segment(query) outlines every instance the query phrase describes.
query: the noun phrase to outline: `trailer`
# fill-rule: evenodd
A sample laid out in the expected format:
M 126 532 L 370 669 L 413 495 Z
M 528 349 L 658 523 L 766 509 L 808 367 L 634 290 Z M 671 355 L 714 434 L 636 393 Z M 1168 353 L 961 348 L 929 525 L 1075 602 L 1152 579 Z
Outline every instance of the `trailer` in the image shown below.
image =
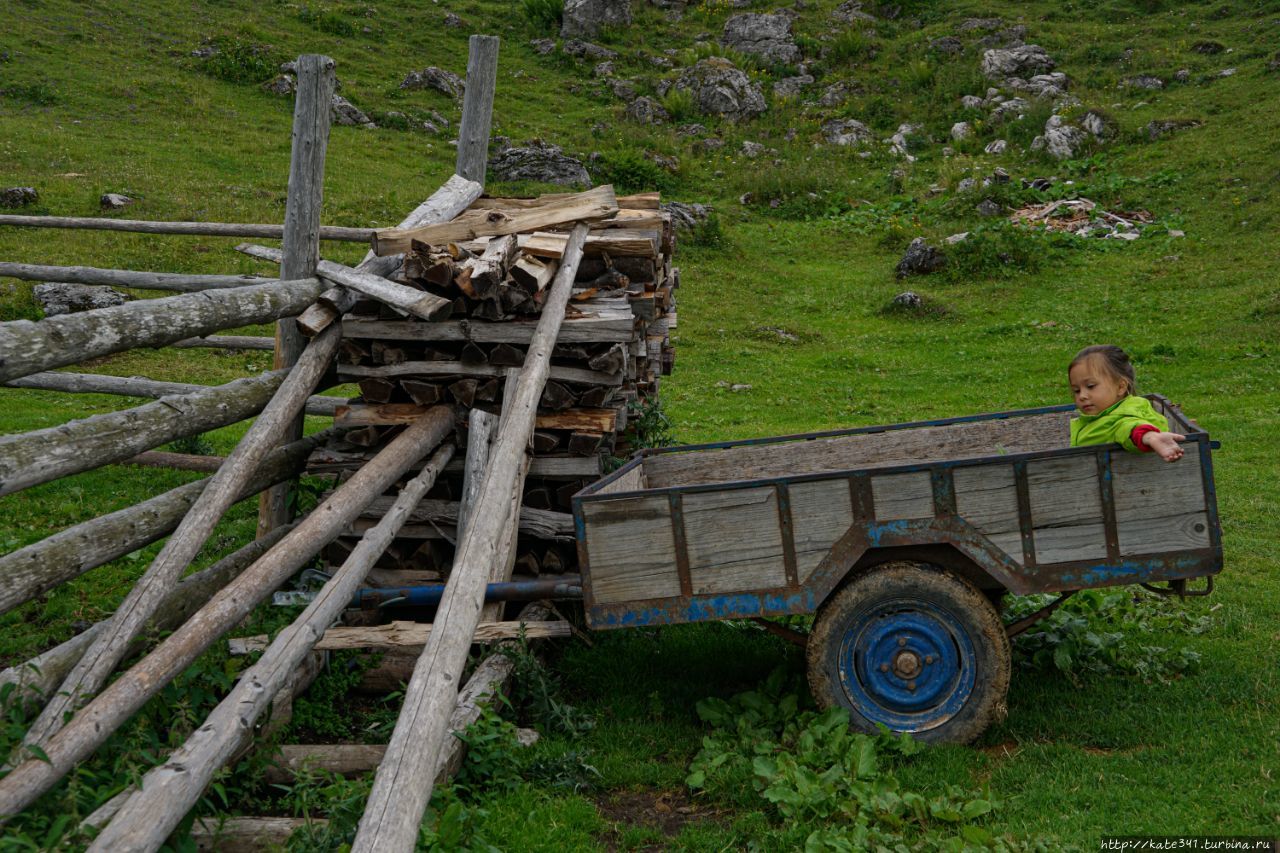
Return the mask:
M 596 630 L 716 620 L 816 614 L 806 645 L 809 683 L 819 705 L 848 708 L 853 726 L 868 732 L 882 726 L 932 742 L 969 742 L 1004 714 L 1010 671 L 1010 640 L 1080 589 L 1136 583 L 1165 594 L 1206 595 L 1223 563 L 1211 454 L 1218 444 L 1165 397 L 1148 395 L 1176 431 L 1186 435 L 1183 459 L 1167 464 L 1155 454 L 1127 453 L 1117 444 L 1069 448 L 1070 405 L 799 435 L 643 450 L 615 472 L 574 495 L 573 509 L 587 624 Z M 998 613 L 1003 595 L 1060 592 L 1057 599 L 1025 620 L 1006 626 Z M 1188 588 L 1197 577 L 1206 579 L 1204 588 Z

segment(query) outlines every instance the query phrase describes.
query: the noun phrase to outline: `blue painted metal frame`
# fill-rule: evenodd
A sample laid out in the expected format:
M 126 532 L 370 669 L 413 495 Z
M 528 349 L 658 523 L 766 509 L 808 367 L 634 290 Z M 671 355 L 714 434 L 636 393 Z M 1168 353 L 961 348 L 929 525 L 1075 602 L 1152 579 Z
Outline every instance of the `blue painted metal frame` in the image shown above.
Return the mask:
M 1072 411 L 1069 405 L 796 435 L 642 450 L 616 472 L 575 494 L 572 504 L 588 621 L 594 629 L 814 612 L 864 554 L 874 549 L 935 545 L 953 546 L 1007 591 L 1020 594 L 1201 577 L 1215 574 L 1222 569 L 1221 535 L 1210 451 L 1220 445 L 1164 397 L 1148 395 L 1163 407 L 1172 424 L 1198 446 L 1209 528 L 1209 547 L 1173 553 L 1120 556 L 1110 461 L 1120 445 L 1102 445 L 907 464 L 874 468 L 876 476 L 926 471 L 930 476 L 935 513 L 933 519 L 874 521 L 869 471 L 862 469 L 604 493 L 600 491 L 655 455 L 800 441 Z M 785 586 L 723 594 L 694 594 L 684 533 L 683 496 L 691 493 L 770 487 L 776 492 L 786 571 Z M 680 596 L 597 605 L 592 595 L 584 504 L 666 494 L 671 511 Z M 1107 559 L 1038 564 L 1026 474 L 1028 461 L 1093 455 L 1098 465 Z M 855 522 L 802 585 L 797 581 L 789 489 L 795 483 L 848 479 Z M 1022 544 L 1022 566 L 956 513 L 954 470 L 996 463 L 1013 465 Z

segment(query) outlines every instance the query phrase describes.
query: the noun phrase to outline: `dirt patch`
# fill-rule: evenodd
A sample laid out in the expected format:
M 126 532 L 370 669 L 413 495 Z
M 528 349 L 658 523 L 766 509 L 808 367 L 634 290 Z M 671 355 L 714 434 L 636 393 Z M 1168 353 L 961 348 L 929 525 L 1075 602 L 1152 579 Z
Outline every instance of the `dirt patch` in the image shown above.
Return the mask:
M 981 747 L 981 752 L 994 759 L 1002 760 L 1014 757 L 1020 752 L 1021 746 L 1015 741 L 1011 739 L 1001 743 L 989 746 Z
M 675 790 L 640 789 L 603 792 L 596 802 L 596 807 L 603 818 L 613 824 L 612 828 L 601 836 L 601 841 L 610 852 L 617 850 L 622 831 L 630 827 L 641 827 L 654 830 L 666 838 L 675 838 L 687 823 L 716 819 L 721 811 L 692 802 L 687 791 Z M 633 849 L 659 851 L 667 848 L 661 845 L 650 845 L 642 848 L 627 847 Z

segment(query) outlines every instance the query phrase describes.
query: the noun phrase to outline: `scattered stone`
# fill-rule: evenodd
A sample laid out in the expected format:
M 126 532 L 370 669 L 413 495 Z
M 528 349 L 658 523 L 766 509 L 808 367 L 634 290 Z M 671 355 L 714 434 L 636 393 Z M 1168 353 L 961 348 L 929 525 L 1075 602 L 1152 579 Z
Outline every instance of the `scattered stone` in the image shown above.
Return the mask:
M 727 47 L 759 57 L 769 64 L 792 64 L 800 60 L 801 53 L 793 38 L 791 17 L 783 14 L 767 14 L 747 13 L 733 16 L 726 21 L 720 42 Z
M 552 39 L 548 38 L 532 39 L 529 44 L 537 54 L 545 56 L 553 52 L 556 46 L 556 42 Z
M 559 146 L 534 140 L 528 147 L 508 148 L 490 158 L 487 167 L 490 175 L 496 180 L 527 180 L 564 185 L 591 185 L 591 177 L 581 162 L 564 154 Z
M 983 151 L 988 154 L 997 155 L 1005 153 L 1008 145 L 1007 141 L 1003 139 L 996 139 L 986 145 Z
M 460 77 L 452 72 L 434 66 L 430 66 L 421 71 L 415 71 L 408 73 L 398 88 L 407 90 L 426 89 L 433 89 L 456 99 L 463 97 L 466 82 Z
M 1003 167 L 996 167 L 988 180 L 984 181 L 984 187 L 990 183 L 1001 184 L 1009 183 L 1011 179 L 1010 174 Z
M 1047 73 L 1057 65 L 1044 48 L 1037 45 L 1020 45 L 1011 48 L 986 50 L 982 56 L 981 67 L 983 74 L 989 78 L 1005 78 L 1027 74 Z
M 957 55 L 963 52 L 964 48 L 963 42 L 958 38 L 954 36 L 946 36 L 932 40 L 929 45 L 931 51 L 947 55 Z
M 1079 125 L 1100 142 L 1116 134 L 1116 128 L 1114 122 L 1098 110 L 1089 110 L 1080 120 Z
M 633 121 L 643 124 L 655 125 L 664 123 L 669 120 L 670 116 L 660 102 L 648 96 L 642 96 L 632 101 L 626 108 L 626 116 Z
M 1192 119 L 1164 119 L 1150 121 L 1145 129 L 1150 140 L 1154 141 L 1166 135 L 1188 129 L 1202 126 L 1203 121 Z
M 636 87 L 634 81 L 630 80 L 619 79 L 612 81 L 611 88 L 614 96 L 624 101 L 631 102 L 636 98 Z
M 377 127 L 373 121 L 362 111 L 345 98 L 334 93 L 331 100 L 331 113 L 333 122 L 339 125 L 348 126 L 359 126 L 369 128 Z
M 679 162 L 677 157 L 665 155 L 651 151 L 644 151 L 644 157 L 656 165 L 670 172 L 677 172 L 679 169 Z
M 968 138 L 973 135 L 973 129 L 969 122 L 962 121 L 954 123 L 950 130 L 950 135 L 953 140 L 958 141 Z
M 567 37 L 585 36 L 589 37 L 597 35 L 602 28 L 627 27 L 632 23 L 631 0 L 564 0 L 561 35 Z
M 915 311 L 922 309 L 924 305 L 923 299 L 918 294 L 913 291 L 905 291 L 895 296 L 891 301 L 891 307 L 899 309 L 904 309 Z
M 1191 51 L 1204 55 L 1215 55 L 1224 51 L 1226 46 L 1218 42 L 1210 40 L 1203 40 L 1195 43 L 1191 46 Z
M 780 327 L 772 326 L 759 327 L 756 331 L 769 334 L 776 336 L 779 341 L 785 343 L 796 343 L 801 340 L 800 336 L 795 333 Z
M 684 70 L 672 87 L 677 90 L 690 92 L 699 111 L 705 115 L 721 116 L 733 121 L 748 120 L 764 112 L 767 107 L 762 91 L 744 72 L 734 66 L 732 62 L 722 57 L 709 57 Z
M 916 158 L 909 152 L 912 145 L 912 139 L 922 128 L 919 124 L 902 123 L 888 141 L 891 153 L 903 157 L 909 162 L 913 162 Z
M 450 12 L 446 12 L 443 19 L 444 27 L 452 29 L 461 29 L 467 27 L 466 23 L 461 17 L 454 13 Z
M 1060 116 L 1054 115 L 1047 120 L 1044 128 L 1043 145 L 1050 155 L 1058 159 L 1067 159 L 1075 156 L 1087 140 L 1089 136 L 1081 128 L 1068 124 Z
M 1233 67 L 1225 69 L 1212 76 L 1219 78 L 1224 78 L 1232 76 L 1237 73 L 1237 69 Z
M 757 157 L 765 151 L 765 147 L 761 144 L 753 141 L 743 141 L 741 148 L 743 155 L 749 158 L 753 159 Z
M 1002 212 L 1002 208 L 1000 204 L 987 197 L 977 204 L 975 209 L 978 215 L 985 217 L 992 217 L 999 216 Z
M 913 275 L 929 274 L 945 267 L 947 258 L 944 253 L 936 247 L 931 246 L 921 237 L 916 237 L 909 245 L 904 255 L 896 267 L 896 273 L 899 278 L 903 278 Z
M 1170 229 L 1167 233 L 1169 237 L 1174 238 L 1185 238 L 1185 231 L 1177 229 Z
M 970 176 L 959 181 L 955 190 L 959 193 L 965 193 L 973 191 L 976 187 L 977 183 L 975 179 Z
M 34 285 L 33 295 L 41 305 L 44 315 L 50 317 L 121 305 L 134 297 L 109 287 L 59 282 L 46 282 Z
M 649 62 L 654 66 L 663 69 L 670 69 L 674 67 L 674 62 L 669 58 L 661 56 L 654 56 L 649 58 Z
M 1165 85 L 1164 81 L 1157 77 L 1149 75 L 1138 75 L 1121 80 L 1119 86 L 1122 88 L 1133 88 L 1147 90 L 1156 90 L 1163 89 Z
M 1038 98 L 1044 99 L 1057 98 L 1065 95 L 1069 84 L 1069 80 L 1066 74 L 1061 72 L 1053 72 L 1048 74 L 1035 75 L 1026 80 L 1018 77 L 1012 77 L 1005 80 L 1003 85 L 1013 90 L 1028 93 Z
M 828 86 L 818 100 L 819 105 L 826 107 L 833 107 L 841 105 L 846 101 L 849 95 L 857 92 L 861 89 L 856 83 L 845 81 L 839 81 Z
M 829 143 L 841 146 L 859 146 L 872 139 L 872 132 L 864 123 L 851 119 L 832 119 L 823 124 L 822 131 L 824 139 Z
M 707 219 L 712 209 L 709 205 L 697 203 L 667 202 L 660 202 L 660 208 L 670 213 L 673 227 L 677 229 L 692 229 Z
M 961 104 L 964 109 L 981 109 L 984 105 L 984 100 L 982 97 L 971 95 L 964 95 L 961 99 Z
M 221 49 L 215 44 L 206 44 L 191 51 L 191 56 L 200 59 L 207 59 L 219 53 Z
M 294 76 L 289 74 L 279 74 L 262 85 L 263 90 L 275 95 L 286 96 L 296 93 L 296 80 Z
M 991 18 L 968 18 L 959 25 L 957 29 L 961 32 L 969 32 L 977 30 L 986 31 L 993 31 L 1001 27 L 1003 22 L 998 18 L 993 17 Z
M 562 50 L 566 55 L 593 60 L 606 60 L 619 58 L 617 52 L 599 45 L 576 39 L 570 39 L 563 43 Z
M 869 22 L 876 22 L 876 17 L 862 10 L 863 3 L 858 0 L 846 0 L 831 13 L 831 17 L 846 23 L 852 23 L 856 21 Z
M 14 186 L 0 189 L 0 208 L 17 208 L 34 204 L 39 200 L 39 192 L 33 187 Z
M 593 75 L 598 78 L 603 77 L 610 77 L 614 75 L 615 68 L 612 61 L 604 61 L 597 64 L 593 69 Z
M 696 147 L 704 152 L 708 152 L 722 148 L 725 144 L 723 140 L 717 137 L 709 137 L 698 142 Z
M 954 234 L 947 237 L 944 242 L 949 245 L 954 245 L 964 241 L 968 238 L 970 232 L 959 232 L 961 233 Z
M 100 201 L 100 207 L 105 210 L 118 210 L 128 206 L 134 203 L 134 199 L 122 194 L 114 193 L 106 193 L 101 196 Z
M 1174 73 L 1174 80 L 1181 83 L 1185 83 L 1189 81 L 1191 77 L 1191 73 L 1189 69 L 1183 68 Z
M 734 393 L 737 393 L 752 390 L 753 386 L 751 384 L 741 383 L 735 383 L 729 386 L 729 390 Z
M 1015 120 L 1021 119 L 1026 111 L 1030 106 L 1029 102 L 1019 97 L 998 101 L 990 116 L 993 122 L 1002 122 L 1011 118 Z
M 786 78 L 773 83 L 773 93 L 775 97 L 786 98 L 799 97 L 803 88 L 814 83 L 815 79 L 810 73 Z
M 699 136 L 703 135 L 707 132 L 707 128 L 703 125 L 699 123 L 688 123 L 678 127 L 676 132 L 678 136 L 687 138 Z

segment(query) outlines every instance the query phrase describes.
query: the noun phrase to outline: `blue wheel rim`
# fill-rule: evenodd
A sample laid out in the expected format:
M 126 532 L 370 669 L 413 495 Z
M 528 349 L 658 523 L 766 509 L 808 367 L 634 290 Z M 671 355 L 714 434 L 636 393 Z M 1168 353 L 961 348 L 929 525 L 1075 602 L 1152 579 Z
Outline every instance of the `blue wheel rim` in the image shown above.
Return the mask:
M 841 684 L 852 708 L 872 723 L 880 723 L 897 732 L 921 732 L 940 726 L 961 710 L 972 693 L 976 681 L 974 645 L 960 620 L 952 613 L 927 601 L 895 599 L 876 603 L 855 614 L 839 645 L 837 665 Z

